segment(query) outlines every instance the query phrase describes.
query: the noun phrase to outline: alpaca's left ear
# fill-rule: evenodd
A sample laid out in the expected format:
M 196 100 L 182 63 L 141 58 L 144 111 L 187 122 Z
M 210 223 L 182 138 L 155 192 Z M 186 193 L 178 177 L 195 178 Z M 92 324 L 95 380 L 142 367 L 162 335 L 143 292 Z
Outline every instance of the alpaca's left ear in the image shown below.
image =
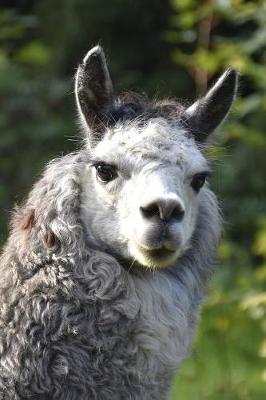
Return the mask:
M 89 135 L 97 134 L 97 130 L 103 125 L 105 118 L 113 107 L 114 99 L 113 87 L 107 65 L 103 49 L 99 46 L 94 46 L 87 54 L 78 68 L 75 79 L 75 93 L 78 110 L 82 122 Z
M 230 110 L 236 95 L 238 86 L 238 73 L 233 70 L 227 70 L 218 80 L 213 87 L 209 90 L 205 96 L 194 103 L 184 113 L 185 120 L 195 136 L 195 139 L 200 142 L 204 142 L 208 137 L 224 120 Z

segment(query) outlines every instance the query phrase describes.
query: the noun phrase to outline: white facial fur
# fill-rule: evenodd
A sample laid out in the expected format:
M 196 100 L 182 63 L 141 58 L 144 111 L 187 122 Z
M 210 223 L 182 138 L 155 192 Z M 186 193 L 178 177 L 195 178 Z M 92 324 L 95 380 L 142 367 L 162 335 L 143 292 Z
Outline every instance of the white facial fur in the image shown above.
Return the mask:
M 96 176 L 96 171 L 93 166 L 88 165 L 83 177 L 82 210 L 83 218 L 93 235 L 90 239 L 98 243 L 102 243 L 103 249 L 107 247 L 111 252 L 122 255 L 126 260 L 135 260 L 140 264 L 149 268 L 157 268 L 170 266 L 190 244 L 190 240 L 194 230 L 197 218 L 198 207 L 204 186 L 198 194 L 191 186 L 192 177 L 196 174 L 209 170 L 207 162 L 196 145 L 193 138 L 188 138 L 183 130 L 177 124 L 173 125 L 162 119 L 151 119 L 144 127 L 132 123 L 124 124 L 108 130 L 103 139 L 96 145 L 91 154 L 93 161 L 102 161 L 116 167 L 118 175 L 115 179 L 107 183 L 100 183 Z M 176 201 L 184 210 L 184 218 L 180 221 L 172 219 L 166 224 L 160 221 L 144 218 L 140 210 L 143 205 L 151 203 L 158 198 L 168 201 Z

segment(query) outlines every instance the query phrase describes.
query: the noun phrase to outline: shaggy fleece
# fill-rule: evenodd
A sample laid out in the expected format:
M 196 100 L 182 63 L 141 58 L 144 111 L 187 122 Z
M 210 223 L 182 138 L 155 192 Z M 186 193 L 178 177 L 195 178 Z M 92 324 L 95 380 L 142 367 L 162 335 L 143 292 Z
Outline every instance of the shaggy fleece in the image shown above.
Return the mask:
M 142 399 L 162 400 L 168 398 L 170 382 L 180 363 L 188 352 L 207 280 L 213 267 L 213 259 L 220 231 L 220 220 L 215 197 L 209 189 L 205 187 L 191 246 L 173 267 L 151 272 L 143 270 L 128 271 L 114 257 L 90 246 L 80 216 L 80 176 L 86 162 L 86 153 L 81 152 L 53 161 L 33 189 L 24 205 L 14 212 L 10 237 L 0 259 L 0 399 L 7 400 L 38 399 L 73 400 Z

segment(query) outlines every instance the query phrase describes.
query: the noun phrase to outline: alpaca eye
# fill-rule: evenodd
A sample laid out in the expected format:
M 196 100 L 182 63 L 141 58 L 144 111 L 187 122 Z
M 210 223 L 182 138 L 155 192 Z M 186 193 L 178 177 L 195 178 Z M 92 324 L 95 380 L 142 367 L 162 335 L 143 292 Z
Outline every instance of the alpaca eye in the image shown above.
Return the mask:
M 198 173 L 193 176 L 191 183 L 191 187 L 197 192 L 202 188 L 206 180 L 207 176 L 207 174 L 205 173 Z
M 114 179 L 116 176 L 117 175 L 114 167 L 110 165 L 102 163 L 100 163 L 95 165 L 96 170 L 97 178 L 100 182 L 106 183 Z

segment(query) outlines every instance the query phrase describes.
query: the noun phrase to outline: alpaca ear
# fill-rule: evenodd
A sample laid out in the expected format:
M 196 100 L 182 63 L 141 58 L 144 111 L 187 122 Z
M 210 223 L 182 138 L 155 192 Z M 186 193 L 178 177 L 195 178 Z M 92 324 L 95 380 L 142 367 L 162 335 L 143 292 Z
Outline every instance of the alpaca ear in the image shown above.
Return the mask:
M 89 133 L 91 134 L 98 129 L 103 126 L 106 117 L 113 107 L 114 101 L 113 87 L 109 73 L 105 57 L 103 50 L 100 46 L 96 46 L 89 51 L 78 68 L 75 79 L 75 93 L 77 105 L 80 117 L 85 129 L 89 129 Z
M 229 69 L 223 74 L 205 96 L 194 103 L 186 110 L 184 116 L 186 122 L 191 129 L 197 141 L 204 142 L 215 129 L 223 122 L 230 110 L 236 95 L 238 86 L 238 72 Z

